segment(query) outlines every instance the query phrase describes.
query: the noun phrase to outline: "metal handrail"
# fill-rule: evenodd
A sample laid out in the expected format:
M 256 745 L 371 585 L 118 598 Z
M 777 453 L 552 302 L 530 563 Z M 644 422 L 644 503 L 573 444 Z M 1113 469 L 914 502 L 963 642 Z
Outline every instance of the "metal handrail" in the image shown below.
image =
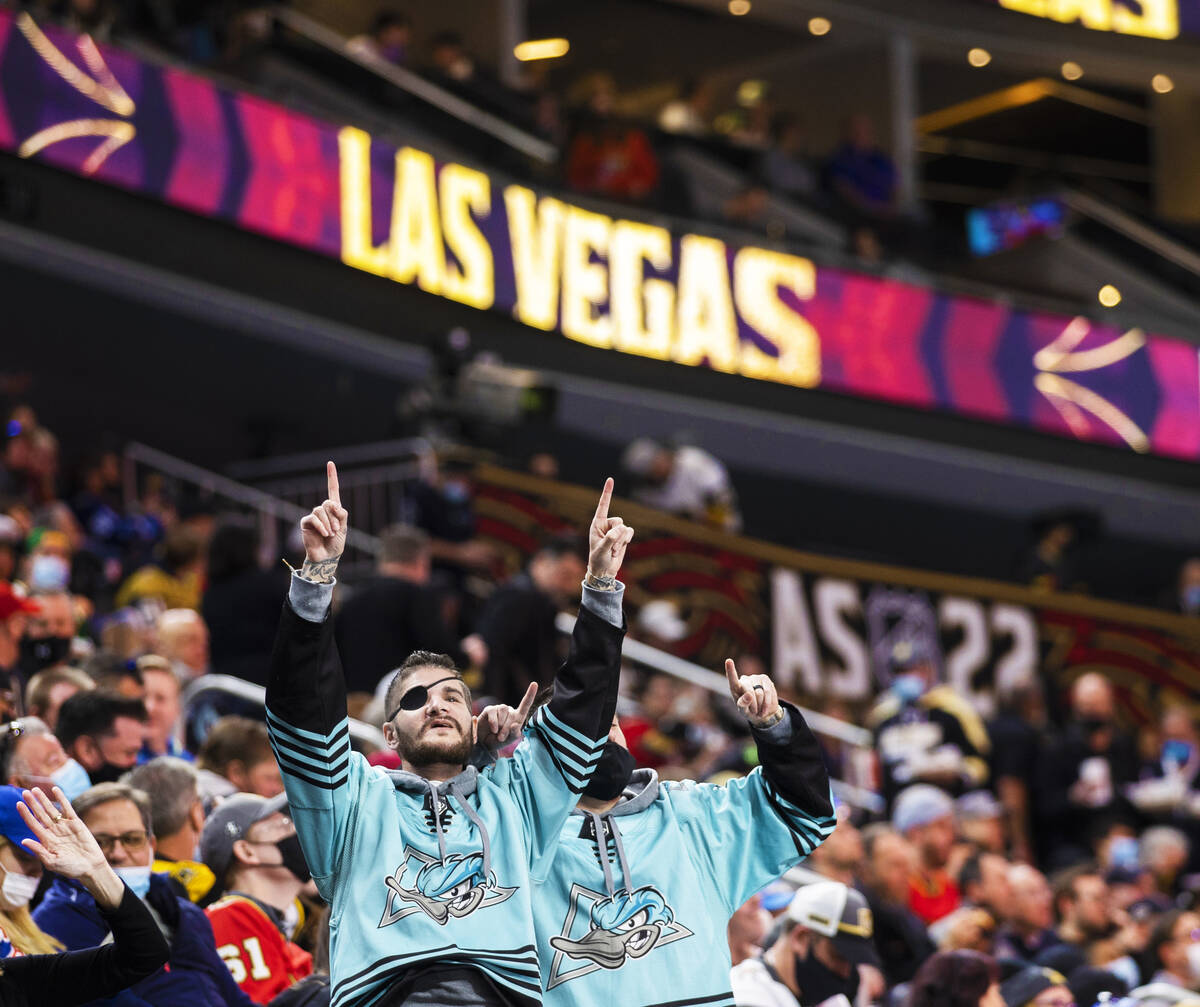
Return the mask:
M 186 686 L 180 699 L 185 710 L 200 696 L 209 692 L 219 692 L 249 703 L 266 708 L 265 687 L 233 676 L 221 674 L 208 674 L 195 679 Z M 387 747 L 383 732 L 375 726 L 354 718 L 348 718 L 348 732 L 353 739 L 381 750 Z
M 408 456 L 420 458 L 436 453 L 432 443 L 422 436 L 402 439 L 354 445 L 286 455 L 278 455 L 265 459 L 254 459 L 233 463 L 225 468 L 232 478 L 243 480 L 265 479 L 305 471 L 321 471 L 327 458 L 336 458 L 339 469 L 363 463 L 389 461 Z
M 1153 252 L 1159 256 L 1200 278 L 1200 255 L 1119 209 L 1103 202 L 1088 194 L 1073 190 L 1067 190 L 1061 194 L 1064 202 L 1075 211 L 1105 226 Z
M 559 154 L 555 145 L 520 129 L 427 80 L 410 70 L 375 57 L 358 53 L 349 47 L 345 38 L 335 31 L 296 10 L 280 5 L 273 10 L 275 20 L 312 42 L 334 52 L 397 87 L 498 140 L 515 150 L 546 164 L 558 161 Z

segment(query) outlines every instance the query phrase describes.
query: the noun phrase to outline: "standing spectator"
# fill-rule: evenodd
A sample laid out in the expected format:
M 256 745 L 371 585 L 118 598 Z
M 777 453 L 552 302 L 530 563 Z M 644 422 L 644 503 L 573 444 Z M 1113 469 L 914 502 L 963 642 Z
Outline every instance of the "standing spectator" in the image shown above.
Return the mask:
M 896 171 L 893 161 L 877 144 L 873 124 L 869 116 L 858 114 L 847 119 L 842 143 L 829 158 L 825 170 L 828 186 L 851 210 L 871 216 L 887 217 L 894 213 L 896 193 Z
M 197 762 L 201 777 L 201 796 L 206 803 L 239 792 L 253 793 L 266 798 L 274 797 L 283 792 L 283 785 L 265 725 L 261 722 L 231 715 L 218 721 L 206 737 Z
M 432 554 L 430 537 L 423 530 L 395 524 L 382 532 L 375 576 L 358 583 L 335 616 L 335 636 L 349 692 L 374 692 L 382 677 L 397 668 L 415 649 L 448 654 L 460 668 L 477 661 L 467 655 L 444 621 L 438 593 L 431 586 Z M 476 658 L 485 656 L 471 643 Z M 278 592 L 273 600 L 278 608 Z
M 713 90 L 710 83 L 702 78 L 685 82 L 680 95 L 663 106 L 658 117 L 658 127 L 666 133 L 697 137 L 703 136 L 710 132 L 709 121 L 713 100 Z
M 273 639 L 265 629 L 277 615 L 279 594 L 286 590 L 287 572 L 280 563 L 277 568 L 263 569 L 260 564 L 260 539 L 255 520 L 235 515 L 227 515 L 219 519 L 208 545 L 206 570 L 207 580 L 201 608 L 203 618 L 186 623 L 185 634 L 197 651 L 190 659 L 201 667 L 211 662 L 213 673 L 230 675 L 264 685 Z M 207 628 L 209 654 L 202 663 L 198 642 L 203 633 L 202 626 Z M 189 666 L 189 679 L 194 674 Z
M 158 652 L 171 662 L 172 669 L 183 684 L 208 673 L 210 660 L 210 639 L 207 625 L 199 613 L 190 609 L 169 609 L 162 613 L 157 622 Z
M 906 1007 L 1006 1007 L 999 983 L 999 973 L 995 962 L 987 956 L 971 950 L 940 951 L 930 957 L 922 966 L 912 981 Z
M 953 802 L 945 792 L 927 784 L 916 784 L 901 792 L 895 802 L 892 818 L 894 828 L 913 845 L 917 854 L 917 868 L 909 880 L 908 904 L 915 914 L 927 923 L 932 923 L 951 913 L 961 901 L 958 886 L 947 870 L 955 837 L 953 819 Z
M 180 526 L 169 531 L 162 545 L 160 563 L 145 566 L 134 572 L 118 589 L 115 601 L 117 608 L 143 601 L 157 603 L 166 608 L 198 609 L 200 605 L 204 560 L 203 538 L 188 527 Z
M 646 505 L 730 531 L 740 531 L 742 521 L 735 493 L 724 465 L 712 455 L 695 446 L 672 447 L 649 438 L 640 438 L 628 446 L 623 457 L 623 467 L 637 480 L 632 495 L 635 500 Z
M 762 156 L 761 173 L 768 190 L 786 196 L 808 196 L 815 190 L 817 179 L 807 152 L 803 127 L 799 119 L 790 113 L 779 113 L 774 117 L 771 128 L 773 141 Z
M 145 762 L 162 755 L 176 756 L 190 761 L 192 757 L 181 744 L 181 718 L 182 712 L 180 684 L 167 660 L 157 655 L 146 655 L 138 660 L 136 667 L 143 680 L 143 701 L 147 715 L 145 739 L 138 761 Z
M 405 65 L 408 60 L 411 41 L 411 23 L 407 16 L 400 12 L 392 10 L 385 10 L 377 13 L 368 32 L 351 38 L 347 43 L 347 49 L 354 54 L 364 58 L 380 60 L 396 65 Z
M 833 881 L 819 881 L 800 888 L 788 908 L 783 929 L 775 942 L 759 959 L 750 959 L 731 969 L 732 992 L 739 1007 L 782 1007 L 791 1004 L 813 1007 L 836 996 L 844 996 L 849 1003 L 855 1003 L 860 981 L 858 965 L 880 966 L 873 942 L 872 916 L 862 893 Z
M 26 689 L 26 707 L 30 715 L 40 718 L 53 731 L 56 727 L 60 708 L 65 701 L 78 692 L 92 690 L 95 686 L 93 681 L 84 671 L 68 666 L 57 666 L 38 673 L 31 678 Z
M 1051 511 L 1037 516 L 1031 523 L 1033 545 L 1023 564 L 1019 574 L 1021 580 L 1039 589 L 1053 591 L 1077 591 L 1086 589 L 1081 561 L 1082 549 L 1085 543 L 1095 539 L 1100 534 L 1099 520 L 1095 514 L 1087 511 L 1067 509 Z
M 21 640 L 21 667 L 27 679 L 41 671 L 47 669 L 66 666 L 69 656 L 76 629 L 75 609 L 70 595 L 61 590 L 43 593 L 39 591 L 32 600 L 37 606 L 37 611 L 29 614 L 25 632 Z
M 565 655 L 560 648 L 561 637 L 554 623 L 559 611 L 578 603 L 586 565 L 581 545 L 573 538 L 561 537 L 546 541 L 533 556 L 526 570 L 497 589 L 488 600 L 477 625 L 477 632 L 487 646 L 488 659 L 484 671 L 484 692 L 502 701 L 522 695 L 531 681 L 545 687 L 553 680 L 556 669 Z
M 76 813 L 95 838 L 110 865 L 139 898 L 143 899 L 156 913 L 171 949 L 167 965 L 132 987 L 132 992 L 150 1007 L 209 1007 L 213 1004 L 244 1007 L 252 1003 L 233 982 L 216 950 L 212 930 L 202 911 L 176 892 L 168 878 L 151 872 L 154 842 L 147 795 L 121 783 L 107 783 L 95 786 L 74 802 Z M 40 927 L 72 949 L 100 946 L 109 935 L 109 926 L 93 899 L 77 882 L 56 878 L 33 916 Z
M 1010 868 L 1008 878 L 1012 898 L 1005 919 L 1005 924 L 996 938 L 996 953 L 998 957 L 1010 957 L 1031 961 L 1043 950 L 1060 942 L 1057 934 L 1051 929 L 1053 922 L 1053 898 L 1051 889 L 1044 876 L 1037 869 L 1025 864 L 1017 864 Z
M 1137 779 L 1139 767 L 1135 739 L 1117 726 L 1115 697 L 1111 684 L 1099 673 L 1086 673 L 1076 680 L 1070 691 L 1070 719 L 1062 733 L 1051 741 L 1041 759 L 1037 783 L 1038 837 L 1042 846 L 1041 861 L 1055 868 L 1088 857 L 1089 851 L 1082 840 L 1106 820 L 1126 806 L 1121 790 Z
M 22 649 L 21 642 L 25 634 L 29 616 L 40 611 L 37 604 L 14 592 L 11 584 L 0 581 L 0 715 L 9 719 L 18 717 L 24 712 L 23 697 L 25 682 L 20 669 Z
M 659 162 L 643 129 L 622 122 L 614 116 L 615 84 L 605 75 L 598 75 L 591 83 L 586 109 L 580 116 L 569 144 L 566 161 L 567 184 L 575 191 L 621 200 L 640 201 L 647 199 L 657 187 L 660 173 Z
M 135 765 L 144 740 L 146 713 L 142 701 L 100 690 L 93 690 L 78 693 L 63 704 L 58 719 L 56 733 L 66 753 L 80 763 L 87 772 L 93 784 L 114 781 Z
M 1175 596 L 1172 600 L 1171 606 L 1181 613 L 1187 615 L 1200 615 L 1200 557 L 1191 557 L 1181 565 L 1178 577 Z
M 1042 747 L 1042 733 L 1047 721 L 1043 691 L 1040 682 L 1029 682 L 1012 689 L 997 691 L 998 708 L 996 716 L 987 724 L 991 755 L 990 770 L 992 785 L 1005 813 L 1004 818 L 1009 847 L 1015 859 L 1027 861 L 1033 860 L 1031 796 L 1039 751 Z
M 200 799 L 198 771 L 192 763 L 170 756 L 160 756 L 138 766 L 124 778 L 129 785 L 147 794 L 151 811 L 151 824 L 155 840 L 154 872 L 168 875 L 179 885 L 190 901 L 203 907 L 221 894 L 213 872 L 196 858 L 205 821 L 203 804 Z
M 283 794 L 269 801 L 251 794 L 237 794 L 222 802 L 206 822 L 201 841 L 201 855 L 227 894 L 206 910 L 220 952 L 237 984 L 256 1003 L 262 1004 L 313 972 L 313 957 L 290 940 L 284 916 L 311 877 L 293 824 L 287 814 L 287 800 Z
M 865 865 L 863 890 L 875 918 L 875 943 L 881 959 L 883 973 L 890 986 L 910 981 L 923 961 L 936 950 L 923 922 L 908 906 L 910 878 L 914 875 L 917 865 L 916 851 L 906 839 L 885 823 L 874 823 L 863 830 Z
M 86 790 L 91 784 L 86 772 L 78 762 L 68 757 L 60 742 L 45 723 L 37 718 L 28 716 L 0 727 L 0 782 L 21 789 L 31 789 L 35 786 L 58 786 L 69 800 Z

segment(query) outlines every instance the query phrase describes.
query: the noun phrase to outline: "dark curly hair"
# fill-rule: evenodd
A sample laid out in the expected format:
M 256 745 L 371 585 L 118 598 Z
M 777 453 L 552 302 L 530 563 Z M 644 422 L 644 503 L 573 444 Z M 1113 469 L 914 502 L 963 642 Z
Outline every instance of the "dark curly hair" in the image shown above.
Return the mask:
M 956 950 L 936 953 L 926 960 L 912 981 L 905 1007 L 977 1007 L 990 986 L 998 981 L 999 973 L 994 960 L 986 955 L 971 950 Z

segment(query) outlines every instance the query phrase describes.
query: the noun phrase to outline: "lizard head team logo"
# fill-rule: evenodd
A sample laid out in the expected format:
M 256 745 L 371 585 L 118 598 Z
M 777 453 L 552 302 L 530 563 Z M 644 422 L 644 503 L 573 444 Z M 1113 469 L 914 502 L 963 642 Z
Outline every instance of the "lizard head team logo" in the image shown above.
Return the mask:
M 675 921 L 674 913 L 661 893 L 650 885 L 630 891 L 623 889 L 608 897 L 575 884 L 571 891 L 571 907 L 561 934 L 551 938 L 550 943 L 556 952 L 552 965 L 548 988 L 600 969 L 620 969 L 628 960 L 642 958 L 655 948 L 691 936 L 693 932 Z M 589 900 L 590 908 L 584 917 L 585 905 Z
M 395 874 L 385 879 L 388 895 L 379 927 L 385 927 L 419 911 L 441 926 L 451 919 L 465 917 L 479 909 L 506 901 L 517 889 L 498 886 L 493 872 L 485 871 L 482 853 L 451 854 L 442 861 L 405 847 L 403 859 Z M 415 864 L 416 868 L 411 887 L 404 887 L 403 880 L 406 872 Z

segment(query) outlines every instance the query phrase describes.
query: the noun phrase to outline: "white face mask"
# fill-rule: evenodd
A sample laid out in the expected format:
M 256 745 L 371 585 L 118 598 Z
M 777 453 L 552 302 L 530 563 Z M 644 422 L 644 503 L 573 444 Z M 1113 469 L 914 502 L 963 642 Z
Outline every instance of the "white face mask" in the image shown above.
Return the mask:
M 1200 982 L 1200 943 L 1192 942 L 1187 949 L 1187 958 L 1189 969 L 1191 976 L 1194 981 Z
M 40 879 L 0 868 L 5 874 L 3 882 L 0 886 L 0 896 L 13 908 L 20 908 L 27 905 L 36 893 Z
M 85 769 L 75 759 L 68 759 L 63 765 L 50 776 L 50 780 L 62 790 L 68 801 L 72 801 L 91 786 L 91 782 Z

